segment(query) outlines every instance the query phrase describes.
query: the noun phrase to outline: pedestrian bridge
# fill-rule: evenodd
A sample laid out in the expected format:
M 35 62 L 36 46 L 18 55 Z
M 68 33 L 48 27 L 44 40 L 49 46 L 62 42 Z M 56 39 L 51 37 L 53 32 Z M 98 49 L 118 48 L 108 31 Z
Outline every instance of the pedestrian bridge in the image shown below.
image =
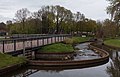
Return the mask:
M 34 34 L 32 35 L 20 35 L 10 36 L 10 38 L 8 39 L 0 40 L 0 52 L 2 53 L 6 53 L 14 55 L 23 54 L 24 54 L 24 51 L 32 49 L 30 50 L 33 50 L 41 46 L 42 46 L 54 43 L 60 42 L 67 38 L 67 37 L 71 37 L 70 36 L 69 34 L 65 34 L 51 35 L 47 35 L 35 34 L 37 35 Z

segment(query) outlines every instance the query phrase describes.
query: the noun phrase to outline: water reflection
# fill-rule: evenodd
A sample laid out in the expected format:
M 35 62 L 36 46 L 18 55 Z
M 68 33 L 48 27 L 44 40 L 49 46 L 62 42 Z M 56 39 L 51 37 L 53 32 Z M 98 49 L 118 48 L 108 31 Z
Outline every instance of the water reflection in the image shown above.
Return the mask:
M 109 77 L 120 77 L 120 54 L 119 56 L 120 52 L 116 51 L 111 51 L 109 54 L 111 55 L 112 62 L 110 62 L 110 66 L 107 66 L 107 71 L 106 69 L 107 73 L 111 76 Z M 112 52 L 112 55 L 111 53 Z
M 120 77 L 120 75 L 118 75 L 120 72 L 120 61 L 119 52 L 109 52 L 110 56 L 111 57 L 110 62 L 106 63 L 107 62 L 99 64 L 92 63 L 94 64 L 94 66 L 92 65 L 93 66 L 90 65 L 82 67 L 80 66 L 76 66 L 72 67 L 74 66 L 62 67 L 64 66 L 58 67 L 38 67 L 40 66 L 36 67 L 31 66 L 29 67 L 24 67 L 20 69 L 18 69 L 18 70 L 5 75 L 6 76 L 0 76 L 1 77 Z M 78 45 L 79 49 L 85 49 L 87 54 L 89 54 L 89 51 L 91 55 L 91 51 L 88 48 L 88 44 L 90 43 L 85 43 L 83 44 Z M 83 57 L 88 57 L 86 56 L 85 56 Z M 83 52 L 82 54 L 84 54 Z M 89 50 L 86 50 L 87 49 Z

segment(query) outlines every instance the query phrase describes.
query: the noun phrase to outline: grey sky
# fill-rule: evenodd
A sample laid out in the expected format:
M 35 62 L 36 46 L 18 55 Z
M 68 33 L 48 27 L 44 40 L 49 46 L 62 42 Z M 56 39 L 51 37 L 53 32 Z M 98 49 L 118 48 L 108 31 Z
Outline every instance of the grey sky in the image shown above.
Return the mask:
M 103 20 L 109 17 L 108 16 L 106 13 L 106 10 L 105 12 L 107 5 L 108 7 L 108 2 L 105 1 L 107 0 L 0 0 L 0 22 L 4 22 L 8 20 L 13 19 L 16 12 L 18 10 L 22 8 L 28 8 L 31 12 L 39 10 L 41 6 L 46 5 L 59 5 L 63 6 L 68 9 L 69 9 L 73 12 L 77 12 L 78 11 L 84 14 L 85 14 L 86 17 L 97 20 Z

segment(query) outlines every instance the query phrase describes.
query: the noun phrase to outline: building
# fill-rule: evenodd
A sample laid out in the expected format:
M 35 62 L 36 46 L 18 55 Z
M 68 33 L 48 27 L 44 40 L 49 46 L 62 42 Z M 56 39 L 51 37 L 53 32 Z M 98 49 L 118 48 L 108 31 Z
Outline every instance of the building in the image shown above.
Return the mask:
M 7 34 L 7 31 L 6 24 L 2 22 L 0 24 L 0 36 L 3 36 Z

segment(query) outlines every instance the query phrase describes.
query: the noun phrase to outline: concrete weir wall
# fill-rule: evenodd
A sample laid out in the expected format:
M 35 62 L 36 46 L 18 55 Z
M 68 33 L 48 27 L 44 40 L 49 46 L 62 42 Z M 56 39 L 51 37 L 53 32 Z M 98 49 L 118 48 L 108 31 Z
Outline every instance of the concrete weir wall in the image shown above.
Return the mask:
M 51 52 L 46 53 L 38 51 L 36 51 L 35 54 L 35 59 L 40 60 L 53 60 L 51 61 L 56 60 L 65 60 L 72 59 L 75 53 L 76 52 L 66 52 L 68 53 L 64 52 L 54 53 L 49 53 Z
M 106 51 L 99 48 L 95 47 L 91 45 L 90 44 L 90 48 L 94 49 L 95 51 L 96 49 L 96 53 L 98 53 L 101 57 L 96 59 L 84 60 L 76 60 L 78 61 L 72 60 L 66 60 L 54 61 L 46 60 L 48 61 L 40 60 L 29 60 L 28 63 L 29 65 L 38 66 L 77 66 L 75 65 L 83 67 L 85 66 L 89 66 L 92 65 L 90 66 L 94 65 L 101 64 L 109 61 L 109 55 Z

